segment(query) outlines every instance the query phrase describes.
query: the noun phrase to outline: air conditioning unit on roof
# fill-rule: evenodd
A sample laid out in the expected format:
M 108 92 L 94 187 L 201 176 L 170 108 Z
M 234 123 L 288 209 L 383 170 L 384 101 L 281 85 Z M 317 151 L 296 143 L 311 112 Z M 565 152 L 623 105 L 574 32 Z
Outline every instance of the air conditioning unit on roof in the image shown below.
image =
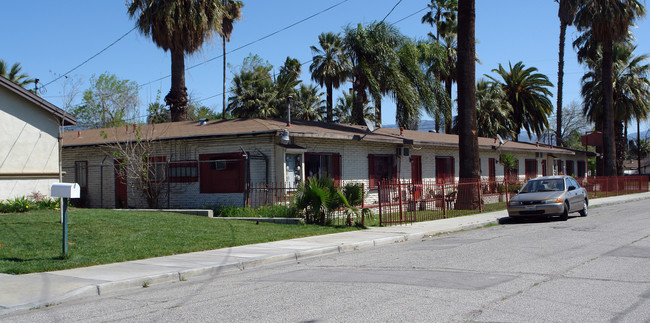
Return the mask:
M 410 155 L 410 149 L 407 147 L 397 147 L 397 156 L 402 157 L 409 157 Z

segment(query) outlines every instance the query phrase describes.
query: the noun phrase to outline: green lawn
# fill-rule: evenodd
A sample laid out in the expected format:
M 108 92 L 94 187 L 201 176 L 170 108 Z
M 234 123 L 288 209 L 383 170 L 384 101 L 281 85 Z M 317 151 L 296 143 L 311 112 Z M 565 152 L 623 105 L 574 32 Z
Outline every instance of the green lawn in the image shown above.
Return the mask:
M 308 225 L 286 225 L 227 220 L 220 220 L 197 216 L 171 213 L 147 212 L 125 212 L 97 209 L 79 209 L 71 208 L 68 213 L 68 257 L 62 257 L 62 228 L 59 211 L 47 210 L 32 211 L 25 213 L 0 214 L 0 273 L 19 274 L 48 271 L 141 259 L 168 255 L 221 248 L 354 230 L 359 230 L 353 227 L 335 227 Z

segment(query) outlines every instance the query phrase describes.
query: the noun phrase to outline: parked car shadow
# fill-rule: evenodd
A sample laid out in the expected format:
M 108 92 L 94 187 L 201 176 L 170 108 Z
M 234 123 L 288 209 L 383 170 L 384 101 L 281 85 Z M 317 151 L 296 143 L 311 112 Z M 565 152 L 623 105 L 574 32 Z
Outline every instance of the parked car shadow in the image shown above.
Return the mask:
M 548 218 L 542 217 L 516 217 L 518 218 L 510 217 L 503 217 L 498 219 L 498 223 L 502 225 L 508 225 L 526 223 L 541 223 L 554 222 L 561 221 L 559 217 L 552 217 Z M 577 216 L 569 216 L 568 220 L 575 217 Z

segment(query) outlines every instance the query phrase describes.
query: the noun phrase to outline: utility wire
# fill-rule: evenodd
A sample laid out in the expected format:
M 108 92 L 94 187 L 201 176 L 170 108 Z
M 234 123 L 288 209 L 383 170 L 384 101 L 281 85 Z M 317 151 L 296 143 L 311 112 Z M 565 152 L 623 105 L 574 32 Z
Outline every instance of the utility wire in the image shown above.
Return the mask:
M 110 44 L 100 51 L 83 62 L 72 69 L 44 85 L 41 87 L 45 87 L 50 84 L 66 76 L 75 70 L 82 66 L 102 53 L 114 45 L 136 29 L 138 27 L 134 27 L 126 33 Z
M 229 54 L 242 49 L 249 46 L 273 36 L 279 33 L 289 29 L 295 26 L 313 18 L 330 10 L 335 8 L 348 1 L 349 0 L 344 0 L 340 2 L 309 16 L 289 25 L 257 39 L 227 52 Z M 185 71 L 192 69 L 205 64 L 212 61 L 223 57 L 223 54 L 217 56 L 196 64 L 186 68 Z M 170 77 L 172 75 L 168 75 L 142 84 L 139 86 L 142 87 L 162 80 Z
M 411 14 L 392 23 L 390 23 L 390 25 L 394 25 L 403 21 L 427 9 L 427 7 L 425 7 Z M 217 97 L 223 95 L 223 92 L 217 94 L 200 99 L 193 101 L 196 102 L 200 102 Z M 252 83 L 262 81 L 267 79 L 271 79 L 273 77 L 270 75 L 258 79 L 250 80 L 249 83 Z M 301 63 L 301 66 L 304 66 L 313 62 L 313 58 L 303 63 Z M 226 93 L 234 92 L 232 90 L 227 90 Z
M 124 120 L 129 122 L 132 121 L 142 121 L 146 122 L 149 115 L 144 115 L 134 116 L 131 118 Z M 426 7 L 413 13 L 390 24 L 391 25 L 395 25 L 427 9 Z M 197 103 L 216 97 L 223 95 L 223 92 L 217 94 L 200 99 L 194 100 L 193 102 Z M 262 81 L 267 79 L 271 79 L 273 77 L 270 75 L 258 79 L 249 81 L 250 82 L 255 82 Z M 311 59 L 301 64 L 302 67 L 313 62 L 313 59 Z M 226 93 L 233 92 L 232 90 L 227 90 Z M 160 78 L 163 79 L 165 78 Z
M 403 0 L 399 0 L 388 13 L 382 20 L 381 22 L 384 22 L 386 19 L 394 10 L 402 1 Z

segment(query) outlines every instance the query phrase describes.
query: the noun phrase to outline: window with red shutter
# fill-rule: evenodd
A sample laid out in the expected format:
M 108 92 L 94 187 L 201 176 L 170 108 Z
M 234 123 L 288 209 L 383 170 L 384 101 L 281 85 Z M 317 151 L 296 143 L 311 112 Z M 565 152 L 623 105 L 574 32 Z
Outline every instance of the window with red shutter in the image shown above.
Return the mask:
M 368 154 L 368 163 L 370 187 L 375 189 L 379 183 L 383 181 L 396 181 L 397 177 L 397 172 L 395 159 L 395 155 L 375 154 Z
M 245 178 L 246 161 L 241 153 L 227 153 L 225 154 L 205 154 L 199 155 L 200 181 L 200 193 L 243 193 L 245 186 L 244 182 Z

